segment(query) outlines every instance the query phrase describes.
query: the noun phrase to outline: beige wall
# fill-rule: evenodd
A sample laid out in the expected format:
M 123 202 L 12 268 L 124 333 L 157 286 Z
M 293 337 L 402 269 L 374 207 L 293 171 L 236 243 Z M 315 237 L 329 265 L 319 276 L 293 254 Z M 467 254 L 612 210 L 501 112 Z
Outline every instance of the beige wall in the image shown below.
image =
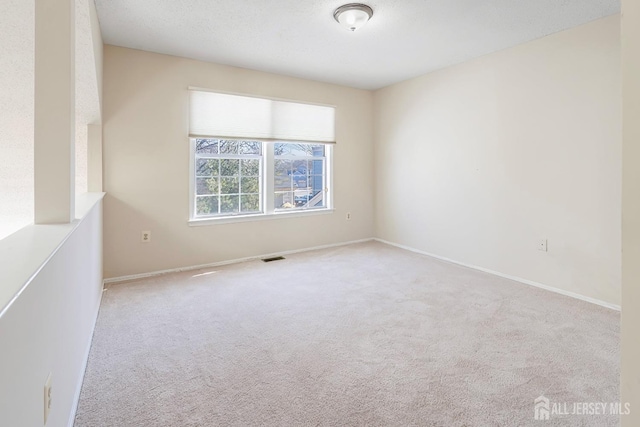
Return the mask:
M 372 92 L 146 52 L 105 45 L 104 60 L 103 148 L 105 204 L 105 278 L 222 261 L 276 252 L 373 237 L 372 140 Z M 189 181 L 188 86 L 337 105 L 336 127 L 337 143 L 334 152 L 334 203 L 336 210 L 334 214 L 195 227 L 189 227 Z M 141 230 L 152 230 L 151 243 L 140 243 Z M 353 220 L 345 221 L 346 212 L 351 212 Z
M 631 403 L 632 413 L 622 420 L 623 427 L 635 427 L 640 425 L 640 290 L 639 282 L 640 272 L 640 98 L 640 5 L 637 0 L 623 0 L 622 9 L 623 13 L 622 26 L 623 90 L 623 145 L 622 218 L 622 250 L 623 254 L 622 267 L 622 294 L 623 300 L 621 326 L 622 339 L 621 348 L 622 357 L 621 364 L 621 401 Z
M 621 98 L 619 16 L 614 16 L 376 91 L 374 116 L 376 144 L 376 236 L 446 258 L 539 283 L 618 305 L 620 301 Z M 537 251 L 539 239 L 548 239 L 548 252 Z

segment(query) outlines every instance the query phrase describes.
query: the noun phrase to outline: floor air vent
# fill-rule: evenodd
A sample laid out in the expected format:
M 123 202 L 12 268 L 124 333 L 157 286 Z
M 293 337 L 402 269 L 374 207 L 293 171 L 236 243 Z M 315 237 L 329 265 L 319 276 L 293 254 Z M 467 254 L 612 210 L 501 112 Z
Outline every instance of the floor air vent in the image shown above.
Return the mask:
M 278 257 L 265 258 L 261 260 L 264 262 L 270 262 L 275 261 L 282 260 L 286 259 L 282 256 L 276 256 Z

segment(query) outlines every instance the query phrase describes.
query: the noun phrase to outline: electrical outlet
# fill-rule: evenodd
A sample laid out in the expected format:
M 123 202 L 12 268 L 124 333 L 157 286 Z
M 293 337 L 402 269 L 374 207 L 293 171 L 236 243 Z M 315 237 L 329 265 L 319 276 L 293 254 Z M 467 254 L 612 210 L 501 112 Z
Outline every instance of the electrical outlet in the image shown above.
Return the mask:
M 52 399 L 52 375 L 53 374 L 49 373 L 44 386 L 44 424 L 46 425 L 49 414 L 51 409 Z
M 538 250 L 540 251 L 547 252 L 548 250 L 547 239 L 540 239 L 538 243 Z
M 141 242 L 146 243 L 150 242 L 151 240 L 151 231 L 142 231 L 141 234 Z
M 351 214 L 352 213 L 348 212 L 346 214 L 346 220 L 351 220 Z

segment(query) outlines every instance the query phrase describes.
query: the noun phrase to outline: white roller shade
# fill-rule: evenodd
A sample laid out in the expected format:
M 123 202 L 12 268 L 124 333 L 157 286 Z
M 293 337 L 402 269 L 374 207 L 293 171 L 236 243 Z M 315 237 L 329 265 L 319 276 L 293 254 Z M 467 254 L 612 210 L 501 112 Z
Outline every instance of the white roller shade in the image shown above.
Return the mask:
M 329 143 L 335 143 L 335 108 L 331 107 L 242 96 L 192 90 L 190 90 L 190 128 L 189 132 L 191 137 L 220 137 L 288 140 Z

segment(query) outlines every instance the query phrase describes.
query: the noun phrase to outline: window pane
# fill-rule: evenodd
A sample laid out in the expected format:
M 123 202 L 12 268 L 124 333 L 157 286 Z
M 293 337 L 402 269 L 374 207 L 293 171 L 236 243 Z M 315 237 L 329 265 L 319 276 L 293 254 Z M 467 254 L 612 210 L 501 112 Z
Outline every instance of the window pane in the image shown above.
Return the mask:
M 224 195 L 220 197 L 220 203 L 221 213 L 234 213 L 239 212 L 239 195 L 225 196 Z
M 275 192 L 275 209 L 289 209 L 295 207 L 294 197 L 293 192 Z
M 326 146 L 321 144 L 287 143 L 274 143 L 275 155 L 275 201 L 274 205 L 275 209 L 283 209 L 317 207 L 325 207 L 326 203 L 324 190 L 325 184 L 325 163 Z
M 284 191 L 291 190 L 292 186 L 291 179 L 289 176 L 281 177 L 276 176 L 274 184 L 275 184 L 274 190 L 277 191 Z
M 220 194 L 235 194 L 239 193 L 239 178 L 233 178 L 221 177 Z
M 241 183 L 241 192 L 244 193 L 259 193 L 260 190 L 259 185 L 259 180 L 258 178 L 250 177 L 249 178 L 243 177 Z
M 274 143 L 274 152 L 276 156 L 295 157 L 325 157 L 325 146 L 321 144 L 286 143 Z
M 196 202 L 196 215 L 213 215 L 218 213 L 218 196 L 198 196 Z
M 196 159 L 196 176 L 213 176 L 218 175 L 219 165 L 219 160 L 215 159 Z
M 324 181 L 324 177 L 321 175 L 313 175 L 309 177 L 309 186 L 312 194 L 315 194 L 321 191 L 323 191 L 325 186 Z
M 239 144 L 239 153 L 242 154 L 252 154 L 257 155 L 261 154 L 261 143 L 257 141 L 240 141 Z
M 220 140 L 219 143 L 219 148 L 220 154 L 238 154 L 238 141 L 234 140 Z
M 218 195 L 218 178 L 197 178 L 196 187 L 196 194 L 201 195 L 208 195 L 213 194 Z
M 220 159 L 220 176 L 237 176 L 239 173 L 239 164 L 240 160 L 234 159 Z
M 274 168 L 276 177 L 277 176 L 288 176 L 291 174 L 292 162 L 291 160 L 280 160 L 276 159 L 274 163 Z
M 325 155 L 325 146 L 321 144 L 319 145 L 313 145 L 312 148 L 312 155 L 315 157 L 324 157 Z
M 218 154 L 218 139 L 196 139 L 196 154 Z
M 259 199 L 259 194 L 242 194 L 241 197 L 241 207 L 242 212 L 260 212 Z
M 250 160 L 241 160 L 241 174 L 244 176 L 260 176 L 260 160 L 256 159 L 252 159 Z
M 307 191 L 295 191 L 294 193 L 294 197 L 295 207 L 306 207 L 311 197 L 310 193 Z
M 306 160 L 294 160 L 292 164 L 292 170 L 293 174 L 297 174 L 298 175 L 307 173 L 308 165 L 308 161 Z
M 293 188 L 294 190 L 299 189 L 307 189 L 308 187 L 308 183 L 307 176 L 305 175 L 297 175 L 293 177 Z
M 313 145 L 309 144 L 293 143 L 274 143 L 274 152 L 276 156 L 313 156 Z
M 291 190 L 292 183 L 291 178 L 291 173 L 292 161 L 288 160 L 275 160 L 274 165 L 274 169 L 275 173 L 274 180 L 275 191 L 284 191 Z M 277 202 L 275 206 L 278 206 Z
M 308 186 L 307 179 L 307 161 L 303 160 L 299 161 L 297 160 L 293 162 L 293 168 L 292 179 L 294 188 L 305 188 Z
M 251 213 L 262 212 L 261 201 L 263 196 L 261 184 L 263 172 L 263 143 L 259 141 L 209 138 L 200 138 L 192 140 L 195 145 L 195 195 L 196 201 L 195 216 L 228 215 L 244 212 Z M 288 180 L 290 175 L 285 175 Z
M 311 197 L 308 203 L 308 207 L 322 207 L 326 206 L 325 199 L 324 195 L 325 193 L 322 187 L 322 181 L 320 181 L 320 185 L 312 190 L 310 193 Z
M 321 160 L 313 160 L 309 161 L 309 174 L 321 175 L 324 174 L 324 161 L 323 159 Z

